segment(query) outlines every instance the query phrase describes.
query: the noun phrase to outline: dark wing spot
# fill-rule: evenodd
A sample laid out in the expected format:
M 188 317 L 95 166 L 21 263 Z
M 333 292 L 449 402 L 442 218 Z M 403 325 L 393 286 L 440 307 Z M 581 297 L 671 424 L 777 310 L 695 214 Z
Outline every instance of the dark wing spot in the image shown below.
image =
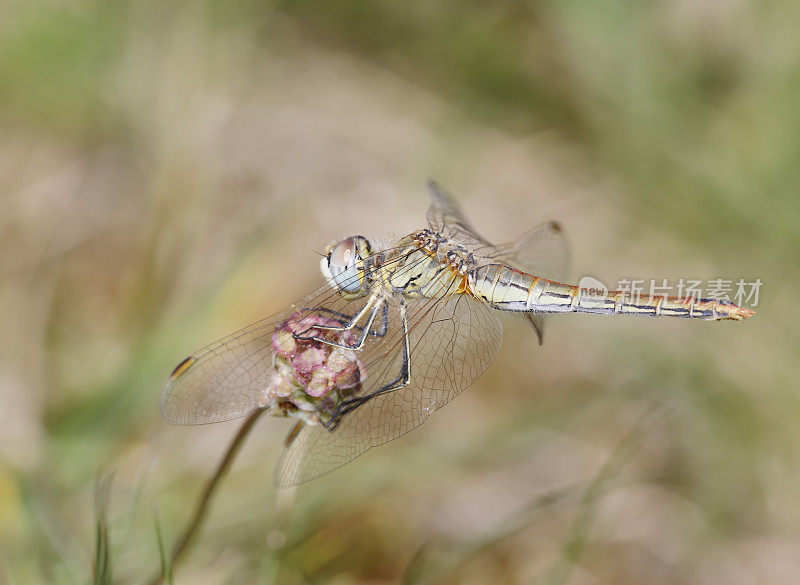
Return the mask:
M 189 356 L 179 363 L 174 369 L 170 375 L 170 379 L 174 380 L 184 373 L 184 372 L 190 368 L 192 364 L 196 361 L 196 358 L 192 356 Z

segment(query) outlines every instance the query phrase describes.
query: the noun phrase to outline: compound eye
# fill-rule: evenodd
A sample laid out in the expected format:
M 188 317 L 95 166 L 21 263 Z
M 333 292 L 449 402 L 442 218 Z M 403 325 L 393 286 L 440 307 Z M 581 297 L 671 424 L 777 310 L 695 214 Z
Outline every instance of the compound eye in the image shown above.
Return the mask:
M 339 289 L 349 293 L 358 293 L 363 285 L 363 267 L 360 249 L 363 245 L 360 237 L 350 237 L 336 244 L 328 254 L 328 269 L 332 283 Z

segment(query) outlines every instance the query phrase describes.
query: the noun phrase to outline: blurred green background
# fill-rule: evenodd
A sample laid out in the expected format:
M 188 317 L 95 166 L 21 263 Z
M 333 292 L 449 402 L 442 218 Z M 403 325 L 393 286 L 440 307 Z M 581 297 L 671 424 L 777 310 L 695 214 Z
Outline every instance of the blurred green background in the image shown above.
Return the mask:
M 800 4 L 786 0 L 391 2 L 387 0 L 172 2 L 4 0 L 0 14 L 0 583 L 85 583 L 92 579 L 95 480 L 104 470 L 115 472 L 108 505 L 114 582 L 143 583 L 160 565 L 151 508 L 157 504 L 166 541 L 171 543 L 238 424 L 174 428 L 159 419 L 158 398 L 165 376 L 190 350 L 296 301 L 320 284 L 317 251 L 341 236 L 403 234 L 423 225 L 429 175 L 454 192 L 484 236 L 501 242 L 550 217 L 563 221 L 573 246 L 573 276 L 593 275 L 612 285 L 621 277 L 763 280 L 757 316 L 743 324 L 564 316 L 552 319 L 542 348 L 525 325 L 509 319 L 499 360 L 471 389 L 415 432 L 291 493 L 277 494 L 270 475 L 288 421 L 262 418 L 218 495 L 203 536 L 176 572 L 178 583 L 572 583 L 788 583 L 800 580 L 800 406 L 796 370 L 800 345 L 796 301 L 800 244 Z

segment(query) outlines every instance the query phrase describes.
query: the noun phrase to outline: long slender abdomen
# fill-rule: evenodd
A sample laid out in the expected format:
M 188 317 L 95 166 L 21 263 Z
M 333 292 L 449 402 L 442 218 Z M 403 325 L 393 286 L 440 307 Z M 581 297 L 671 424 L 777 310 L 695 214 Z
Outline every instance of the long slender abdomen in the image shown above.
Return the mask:
M 698 318 L 708 320 L 741 320 L 753 315 L 754 311 L 742 308 L 726 300 L 651 296 L 637 296 L 621 291 L 611 291 L 604 293 L 591 292 L 576 286 L 556 282 L 519 271 L 504 264 L 492 264 L 479 267 L 470 273 L 469 282 L 474 295 L 485 300 L 493 307 L 504 311 L 554 313 L 578 312 L 614 315 L 621 314 L 654 317 Z

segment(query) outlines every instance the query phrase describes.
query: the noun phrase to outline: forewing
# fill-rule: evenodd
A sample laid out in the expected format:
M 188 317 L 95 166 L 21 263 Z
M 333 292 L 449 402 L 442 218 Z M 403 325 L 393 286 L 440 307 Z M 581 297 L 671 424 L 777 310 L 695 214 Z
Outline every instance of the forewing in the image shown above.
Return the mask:
M 428 186 L 431 202 L 427 214 L 427 220 L 430 228 L 444 235 L 453 241 L 470 246 L 486 246 L 490 244 L 478 234 L 466 219 L 456 201 L 437 184 L 429 179 Z
M 456 294 L 443 299 L 424 299 L 407 305 L 410 354 L 410 379 L 407 385 L 386 393 L 376 395 L 342 418 L 341 422 L 332 432 L 321 426 L 303 426 L 299 433 L 291 434 L 275 468 L 275 483 L 279 486 L 288 486 L 305 482 L 345 464 L 371 448 L 392 440 L 421 425 L 431 413 L 447 403 L 476 380 L 494 360 L 502 341 L 502 327 L 491 309 L 474 298 L 464 294 Z M 364 395 L 370 395 L 396 379 L 403 366 L 403 334 L 399 301 L 392 300 L 389 312 L 388 331 L 384 337 L 372 339 L 361 357 L 366 366 L 367 380 L 364 384 Z
M 530 274 L 563 283 L 568 277 L 570 262 L 570 254 L 568 242 L 561 224 L 555 221 L 549 221 L 525 233 L 513 241 L 495 246 L 487 256 L 490 261 L 506 263 Z M 541 345 L 543 341 L 545 315 L 541 313 L 525 313 L 521 315 L 533 328 Z
M 266 388 L 273 369 L 272 334 L 281 323 L 309 307 L 323 307 L 332 314 L 356 314 L 365 303 L 365 299 L 347 300 L 327 284 L 302 302 L 292 306 L 281 313 L 255 323 L 200 350 L 184 360 L 175 368 L 162 393 L 161 400 L 161 414 L 167 421 L 176 424 L 201 424 L 219 422 L 244 416 L 259 408 L 259 395 Z

